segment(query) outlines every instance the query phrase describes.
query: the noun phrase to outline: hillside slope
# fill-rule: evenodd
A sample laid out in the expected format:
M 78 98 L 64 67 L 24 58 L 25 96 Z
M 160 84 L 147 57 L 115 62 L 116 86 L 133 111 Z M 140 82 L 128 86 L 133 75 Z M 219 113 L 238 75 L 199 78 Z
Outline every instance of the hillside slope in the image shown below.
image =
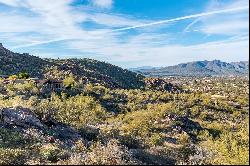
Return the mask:
M 24 71 L 28 72 L 31 76 L 35 76 L 42 77 L 43 69 L 47 66 L 52 64 L 38 57 L 30 55 L 26 53 L 22 54 L 18 53 L 15 53 L 3 47 L 3 46 L 0 42 L 0 74 L 9 75 L 18 73 Z
M 38 57 L 30 55 L 26 53 L 25 54 L 15 53 L 5 48 L 0 43 L 0 74 L 9 75 L 16 74 L 20 72 L 25 71 L 29 73 L 32 77 L 47 78 L 51 77 L 63 79 L 71 74 L 78 79 L 83 79 L 89 82 L 94 83 L 98 83 L 105 86 L 115 88 L 127 88 L 125 89 L 134 88 L 139 88 L 144 86 L 143 76 L 135 73 L 107 63 L 85 58 L 83 59 L 64 59 L 60 60 L 50 59 L 42 59 Z
M 235 62 L 229 63 L 223 62 L 219 60 L 214 60 L 212 61 L 200 61 L 185 63 L 180 64 L 173 66 L 166 67 L 158 69 L 152 69 L 146 70 L 148 69 L 141 70 L 137 70 L 138 73 L 141 73 L 147 76 L 227 76 L 232 75 L 236 76 L 241 75 L 246 75 L 250 72 L 248 72 L 249 68 L 249 62 L 247 61 Z
M 78 79 L 82 79 L 89 82 L 94 83 L 98 83 L 107 87 L 116 88 L 123 88 L 127 89 L 134 88 L 139 88 L 144 86 L 144 76 L 135 73 L 128 70 L 123 69 L 119 67 L 108 63 L 102 62 L 96 60 L 84 58 L 85 59 L 69 59 L 55 60 L 51 60 L 54 64 L 48 68 L 45 69 L 44 74 L 45 77 L 61 78 L 62 79 L 67 76 L 71 74 L 72 74 Z

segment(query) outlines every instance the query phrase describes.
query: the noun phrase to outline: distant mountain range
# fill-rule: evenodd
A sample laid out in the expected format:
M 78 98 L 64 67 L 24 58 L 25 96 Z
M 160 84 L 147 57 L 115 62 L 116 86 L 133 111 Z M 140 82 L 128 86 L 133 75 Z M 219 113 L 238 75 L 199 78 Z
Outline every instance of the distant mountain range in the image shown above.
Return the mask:
M 44 59 L 25 53 L 22 54 L 13 52 L 7 49 L 0 43 L 0 75 L 12 75 L 24 71 L 28 72 L 32 77 L 47 78 L 54 78 L 63 79 L 71 74 L 78 79 L 83 79 L 89 82 L 96 83 L 109 87 L 130 89 L 131 88 L 139 88 L 145 85 L 144 76 L 160 77 L 169 76 L 218 76 L 241 75 L 248 75 L 249 71 L 249 62 L 245 61 L 228 63 L 219 60 L 209 61 L 200 61 L 178 64 L 180 65 L 165 67 L 156 67 L 146 66 L 138 68 L 134 68 L 129 70 L 123 69 L 117 66 L 107 63 L 85 58 L 81 59 Z
M 144 66 L 140 67 L 132 68 L 128 69 L 131 71 L 135 71 L 136 73 L 136 71 L 145 70 L 160 69 L 162 67 L 157 67 L 147 66 Z
M 31 55 L 27 53 L 22 54 L 13 52 L 3 47 L 3 46 L 0 42 L 0 75 L 12 75 L 24 71 L 31 75 L 32 77 L 47 78 L 52 78 L 63 79 L 68 76 L 72 74 L 75 78 L 79 79 L 83 79 L 91 83 L 97 83 L 103 85 L 107 87 L 116 88 L 123 88 L 127 89 L 134 88 L 139 88 L 144 86 L 144 76 L 141 75 L 108 63 L 86 58 L 80 59 L 44 59 Z
M 206 60 L 204 61 L 199 61 L 184 63 L 178 64 L 178 65 L 159 68 L 153 68 L 155 67 L 147 68 L 136 68 L 130 69 L 133 71 L 142 74 L 146 76 L 158 77 L 171 76 L 231 76 L 229 75 L 235 76 L 248 75 L 249 73 L 249 61 L 231 62 L 232 63 L 223 62 L 219 60 L 208 61 Z

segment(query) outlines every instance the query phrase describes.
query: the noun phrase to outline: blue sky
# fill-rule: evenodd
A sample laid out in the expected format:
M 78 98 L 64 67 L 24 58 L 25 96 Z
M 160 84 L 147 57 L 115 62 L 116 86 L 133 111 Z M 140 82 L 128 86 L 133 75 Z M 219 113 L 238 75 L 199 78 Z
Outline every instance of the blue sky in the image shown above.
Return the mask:
M 82 58 L 86 57 L 108 62 L 126 68 L 144 66 L 167 66 L 190 61 L 201 60 L 211 60 L 218 59 L 229 62 L 234 61 L 248 60 L 249 52 L 249 4 L 248 0 L 52 0 L 0 0 L 0 41 L 6 47 L 15 52 L 27 52 L 36 56 L 56 58 L 69 58 L 73 57 Z

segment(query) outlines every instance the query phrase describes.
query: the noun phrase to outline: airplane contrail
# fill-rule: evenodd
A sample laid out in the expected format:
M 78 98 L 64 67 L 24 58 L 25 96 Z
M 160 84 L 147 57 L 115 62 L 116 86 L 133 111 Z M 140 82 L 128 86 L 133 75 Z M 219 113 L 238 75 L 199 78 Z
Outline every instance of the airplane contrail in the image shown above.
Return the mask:
M 226 13 L 238 11 L 249 9 L 249 6 L 243 6 L 245 7 L 240 7 L 227 9 L 214 11 L 208 12 L 204 12 L 202 13 L 185 16 L 171 19 L 163 20 L 150 23 L 142 24 L 139 25 L 122 28 L 112 30 L 108 31 L 103 32 L 105 33 L 114 32 L 124 31 L 134 29 L 151 26 L 155 25 L 168 23 L 171 22 L 179 21 L 187 19 L 195 18 L 204 16 L 208 16 L 210 15 Z M 71 38 L 64 38 L 62 39 L 56 39 L 48 41 L 43 41 L 30 44 L 22 45 L 20 45 L 13 48 L 21 48 L 33 46 L 55 42 L 66 40 Z
M 163 20 L 155 22 L 144 24 L 134 26 L 123 28 L 112 30 L 112 32 L 122 31 L 127 30 L 139 28 L 155 25 L 167 23 L 177 21 L 188 19 L 195 18 L 199 17 L 212 15 L 217 14 L 232 12 L 237 11 L 249 9 L 249 6 L 244 6 L 246 7 L 242 7 L 227 9 L 221 10 L 209 12 L 207 12 L 191 15 L 180 17 L 172 19 Z
M 18 45 L 12 48 L 13 49 L 23 48 L 35 46 L 43 44 L 54 43 L 52 42 L 57 42 L 69 39 L 70 38 L 60 38 L 58 39 L 54 39 L 45 41 L 41 41 L 35 42 L 28 44 Z

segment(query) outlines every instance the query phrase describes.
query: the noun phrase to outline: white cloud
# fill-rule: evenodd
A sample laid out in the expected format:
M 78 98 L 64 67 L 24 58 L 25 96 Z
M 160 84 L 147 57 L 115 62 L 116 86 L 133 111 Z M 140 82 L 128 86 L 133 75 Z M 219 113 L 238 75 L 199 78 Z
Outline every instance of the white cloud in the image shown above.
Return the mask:
M 149 21 L 150 20 L 144 21 L 146 20 L 139 20 L 135 19 L 120 15 L 114 15 L 102 13 L 96 13 L 88 16 L 90 20 L 96 22 L 96 23 L 105 25 L 109 27 L 117 27 L 132 26 L 144 23 L 148 23 Z
M 118 26 L 130 25 L 129 27 L 114 29 L 109 32 L 118 32 L 138 28 L 142 28 L 155 25 L 164 24 L 172 22 L 204 16 L 208 16 L 218 14 L 239 11 L 247 9 L 249 7 L 240 7 L 227 9 L 201 13 L 197 14 L 191 15 L 170 19 L 147 23 L 144 22 L 126 18 L 127 17 L 114 16 L 106 14 L 98 14 L 100 13 L 90 15 L 82 13 L 72 13 L 71 7 L 69 5 L 73 0 L 65 0 L 63 1 L 59 0 L 55 0 L 55 3 L 51 6 L 46 2 L 44 6 L 44 2 L 49 0 L 37 0 L 35 4 L 34 1 L 26 0 L 26 5 L 29 6 L 29 9 L 36 12 L 42 16 L 40 20 L 47 25 L 43 30 L 43 31 L 47 30 L 46 33 L 51 33 L 58 36 L 56 39 L 49 39 L 47 43 L 56 41 L 58 41 L 57 38 L 63 38 L 63 40 L 68 39 L 77 39 L 82 37 L 86 37 L 91 34 L 76 26 L 76 23 L 86 20 L 91 20 L 96 22 L 99 24 L 103 24 L 109 26 L 109 27 Z M 22 45 L 23 46 L 32 46 L 37 43 L 30 43 L 32 44 Z M 46 43 L 46 41 L 41 41 L 36 44 L 42 43 Z M 109 34 L 112 36 L 112 33 Z
M 21 0 L 0 0 L 0 3 L 10 6 L 19 6 L 21 2 Z
M 133 67 L 146 65 L 153 66 L 161 66 L 174 65 L 182 62 L 202 60 L 209 60 L 220 59 L 227 62 L 231 61 L 248 60 L 249 50 L 248 51 L 249 43 L 249 37 L 247 36 L 235 37 L 225 40 L 214 42 L 209 42 L 187 46 L 182 45 L 178 44 L 167 44 L 168 35 L 162 36 L 155 34 L 144 34 L 137 36 L 131 37 L 127 42 L 123 43 L 119 43 L 115 37 L 111 38 L 109 36 L 105 36 L 96 40 L 91 40 L 87 42 L 83 40 L 74 41 L 69 43 L 69 47 L 80 51 L 87 52 L 94 55 L 97 55 L 98 57 L 115 64 L 121 64 L 122 67 Z M 156 43 L 161 43 L 161 45 L 157 44 L 154 45 L 154 41 Z M 108 42 L 106 42 L 106 37 L 108 37 Z
M 75 50 L 77 55 L 87 53 L 91 54 L 93 58 L 100 59 L 100 58 L 116 64 L 136 62 L 137 66 L 151 65 L 154 66 L 165 66 L 187 61 L 206 59 L 210 60 L 219 58 L 227 61 L 231 60 L 246 59 L 249 54 L 248 48 L 249 48 L 248 35 L 245 18 L 249 16 L 240 11 L 243 4 L 231 5 L 227 5 L 226 8 L 212 8 L 202 13 L 160 21 L 146 20 L 137 19 L 130 16 L 99 13 L 98 10 L 93 12 L 88 13 L 88 11 L 76 9 L 70 5 L 73 0 L 54 0 L 53 3 L 49 0 L 22 0 L 22 4 L 20 0 L 0 0 L 0 2 L 11 6 L 18 10 L 19 7 L 33 13 L 31 15 L 17 10 L 0 12 L 0 41 L 8 41 L 14 45 L 11 49 L 19 50 L 18 48 L 37 46 L 48 43 L 54 43 L 60 41 L 66 49 L 70 49 Z M 207 34 L 217 34 L 225 33 L 235 37 L 225 41 L 199 44 L 188 46 L 177 44 L 170 44 L 171 37 L 175 36 L 175 34 L 163 33 L 144 31 L 143 27 L 147 27 L 153 30 L 158 26 L 166 23 L 184 20 L 193 18 L 199 18 L 196 22 L 188 26 L 187 31 L 192 29 L 198 23 L 200 30 Z M 79 26 L 87 21 L 91 21 L 105 26 L 108 29 L 88 29 L 88 30 Z M 126 30 L 140 28 L 139 34 L 127 36 Z M 48 50 L 47 52 L 42 52 L 41 55 L 46 56 L 58 56 L 55 49 L 55 51 Z M 217 15 L 220 13 L 225 13 L 222 15 Z M 212 13 L 209 11 L 217 11 Z M 28 33 L 36 33 L 34 35 Z M 123 67 L 129 67 L 124 65 Z
M 235 11 L 230 13 L 224 14 L 211 15 L 204 17 L 200 17 L 196 19 L 190 24 L 186 27 L 184 31 L 193 31 L 198 29 L 199 31 L 209 35 L 226 35 L 230 36 L 233 35 L 237 35 L 248 32 L 249 30 L 249 1 L 243 0 L 239 0 L 237 1 L 224 1 L 226 2 L 218 1 L 212 1 L 207 7 L 206 11 L 217 10 L 226 10 L 232 8 L 246 7 L 247 10 L 243 10 Z
M 52 4 L 50 0 L 23 0 L 21 4 L 15 3 L 18 4 L 15 9 L 3 12 L 0 11 L 0 22 L 1 20 L 0 32 L 15 33 L 20 37 L 20 33 L 27 34 L 35 32 L 41 35 L 35 41 L 31 40 L 26 43 L 21 43 L 14 48 L 18 48 L 26 46 L 31 46 L 57 41 L 60 39 L 69 39 L 82 36 L 86 34 L 86 31 L 85 31 L 76 25 L 86 19 L 85 15 L 79 12 L 73 10 L 72 6 L 69 5 L 74 1 L 72 0 L 53 0 Z M 32 14 L 28 14 L 21 12 L 25 9 L 27 11 L 32 12 Z M 22 8 L 22 11 L 16 10 L 16 9 Z
M 107 29 L 94 30 L 86 30 L 78 25 L 87 21 L 92 21 L 98 24 L 104 25 L 108 27 L 115 27 L 130 26 L 142 23 L 145 23 L 145 21 L 138 20 L 121 15 L 116 15 L 106 14 L 95 12 L 91 14 L 81 10 L 76 10 L 70 5 L 74 0 L 54 0 L 52 4 L 50 0 L 24 0 L 20 4 L 18 0 L 14 1 L 9 0 L 4 2 L 6 4 L 10 4 L 18 9 L 21 8 L 34 13 L 31 15 L 26 15 L 16 9 L 15 12 L 11 11 L 0 12 L 0 22 L 1 20 L 0 32 L 11 33 L 20 33 L 39 32 L 41 41 L 36 41 L 30 40 L 30 42 L 17 44 L 14 48 L 18 48 L 38 45 L 62 40 L 69 39 L 79 39 L 83 38 L 87 39 L 91 38 L 96 38 L 96 35 L 105 34 L 107 31 Z M 114 34 L 110 34 L 111 37 Z M 4 1 L 0 0 L 2 2 Z
M 92 3 L 96 6 L 103 8 L 111 8 L 113 4 L 113 0 L 92 0 Z
M 202 31 L 208 34 L 216 34 L 233 35 L 237 35 L 241 33 L 246 32 L 249 30 L 249 23 L 247 21 L 239 20 L 234 20 L 230 21 L 218 22 L 212 24 L 206 25 L 203 27 Z
M 4 33 L 13 32 L 29 32 L 36 31 L 40 28 L 38 27 L 43 27 L 43 24 L 35 17 L 28 17 L 20 15 L 13 15 L 6 13 L 0 13 L 0 22 L 1 20 L 0 32 L 6 32 Z

